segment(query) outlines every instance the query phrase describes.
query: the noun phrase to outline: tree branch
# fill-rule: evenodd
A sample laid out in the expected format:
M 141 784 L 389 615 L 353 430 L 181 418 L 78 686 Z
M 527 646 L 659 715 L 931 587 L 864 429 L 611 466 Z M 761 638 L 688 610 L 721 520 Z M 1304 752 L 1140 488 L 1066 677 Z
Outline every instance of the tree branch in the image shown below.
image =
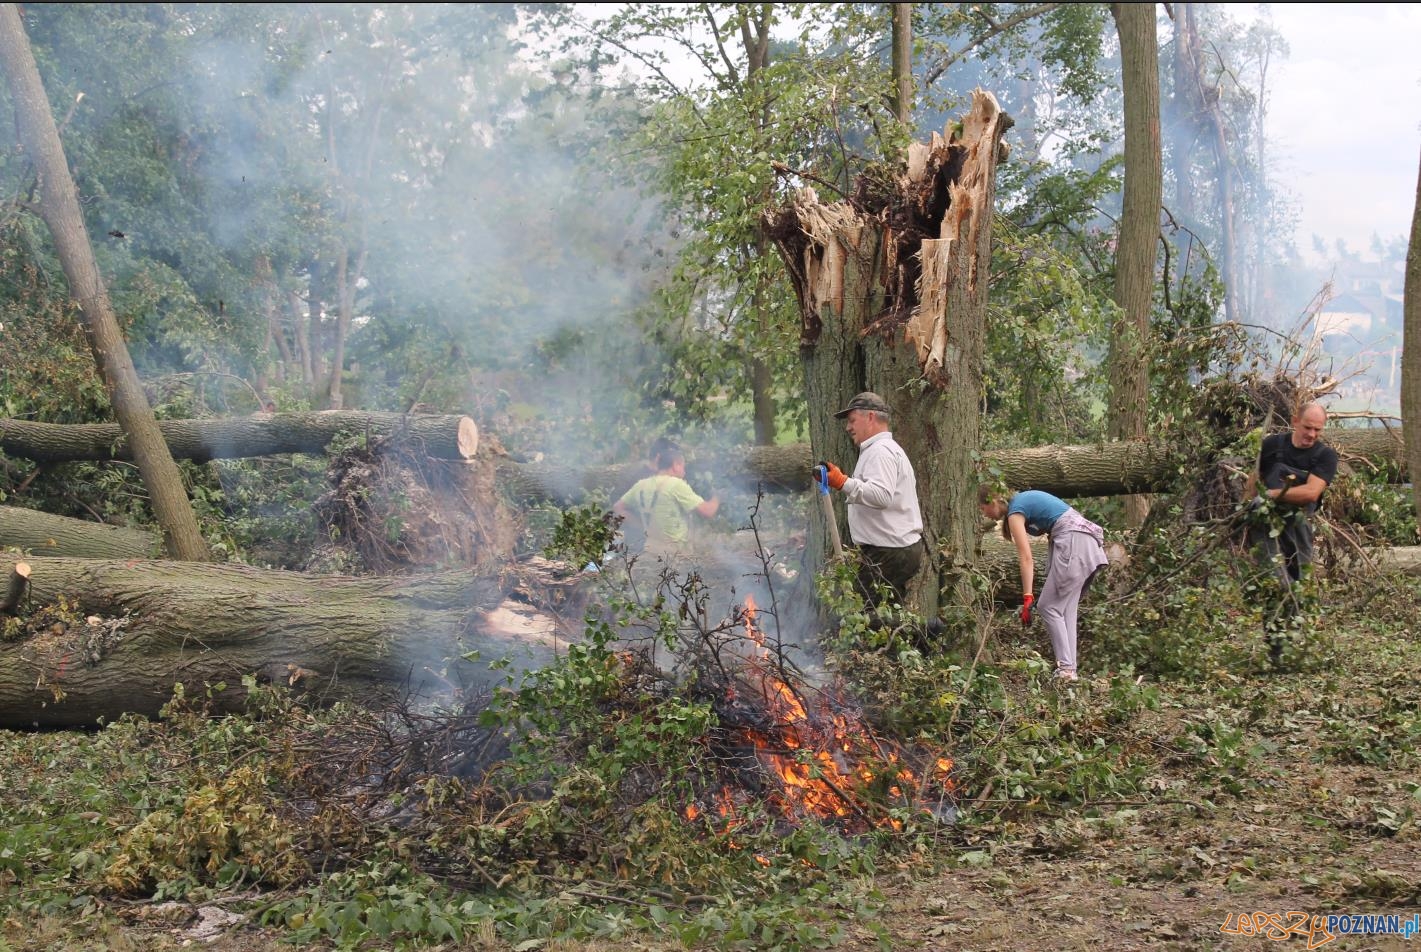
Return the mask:
M 1019 12 L 999 23 L 993 20 L 978 7 L 973 9 L 988 25 L 988 31 L 970 41 L 960 49 L 949 54 L 925 74 L 924 87 L 930 86 L 952 65 L 968 53 L 1026 21 L 1045 14 L 1062 5 L 1061 3 L 1043 3 Z

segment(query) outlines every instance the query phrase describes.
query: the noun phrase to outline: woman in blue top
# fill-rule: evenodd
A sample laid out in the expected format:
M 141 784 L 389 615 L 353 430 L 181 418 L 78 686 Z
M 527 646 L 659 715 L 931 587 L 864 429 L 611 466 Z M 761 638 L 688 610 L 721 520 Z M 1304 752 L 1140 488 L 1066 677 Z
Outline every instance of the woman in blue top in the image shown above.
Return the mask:
M 1057 666 L 1056 677 L 1070 681 L 1077 681 L 1077 616 L 1081 595 L 1096 571 L 1107 563 L 1103 545 L 1103 530 L 1057 497 L 1046 492 L 1030 490 L 1014 494 L 1008 502 L 984 485 L 979 490 L 979 507 L 983 515 L 994 520 L 1003 520 L 1003 536 L 1015 544 L 1019 563 L 1024 603 L 1020 615 L 1023 625 L 1030 624 L 1034 602 L 1038 607 L 1052 643 Z M 1034 599 L 1034 563 L 1029 536 L 1049 535 L 1049 558 L 1046 577 L 1039 600 Z

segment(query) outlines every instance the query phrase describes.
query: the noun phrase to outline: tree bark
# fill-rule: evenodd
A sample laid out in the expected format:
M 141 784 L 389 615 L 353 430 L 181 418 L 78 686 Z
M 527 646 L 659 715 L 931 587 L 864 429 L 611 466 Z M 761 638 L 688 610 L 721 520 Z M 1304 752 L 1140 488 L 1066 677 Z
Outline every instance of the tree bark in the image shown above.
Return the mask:
M 1199 106 L 1197 100 L 1199 90 L 1196 43 L 1199 35 L 1186 20 L 1192 5 L 1186 2 L 1175 2 L 1173 12 L 1173 74 L 1170 127 L 1172 131 L 1173 147 L 1170 152 L 1174 186 L 1172 215 L 1178 227 L 1172 232 L 1182 270 L 1186 254 L 1198 231 L 1194 198 L 1193 151 L 1197 136 Z
M 29 580 L 31 569 L 27 562 L 16 562 L 12 565 L 9 577 L 3 589 L 4 594 L 0 596 L 0 616 L 4 616 L 12 613 L 19 607 L 28 589 Z
M 1181 77 L 1176 70 L 1176 81 L 1184 80 L 1192 87 L 1193 125 L 1197 128 L 1207 122 L 1215 164 L 1220 236 L 1220 271 L 1225 293 L 1225 319 L 1235 323 L 1244 319 L 1238 308 L 1238 281 L 1233 162 L 1230 154 L 1225 123 L 1219 104 L 1220 89 L 1217 82 L 1210 85 L 1206 80 L 1196 13 L 1197 3 L 1181 3 L 1176 5 L 1176 22 L 1182 24 L 1182 31 L 1176 30 L 1176 43 L 1185 56 L 1189 75 Z
M 489 670 L 488 663 L 507 658 L 516 670 L 532 668 L 552 657 L 558 646 L 553 636 L 512 634 L 484 625 L 485 614 L 502 602 L 507 582 L 458 572 L 419 576 L 372 578 L 322 577 L 229 565 L 30 558 L 30 603 L 47 606 L 62 596 L 76 605 L 76 616 L 0 646 L 0 727 L 69 727 L 90 725 L 128 713 L 156 716 L 180 682 L 188 696 L 201 696 L 209 685 L 226 684 L 214 693 L 219 710 L 238 710 L 247 692 L 241 682 L 246 674 L 297 685 L 326 699 L 369 698 L 379 692 L 443 694 L 456 686 L 469 693 L 487 691 L 504 680 L 506 672 Z M 16 560 L 0 556 L 0 578 L 11 576 Z M 463 657 L 476 649 L 478 661 Z
M 470 418 L 454 416 L 418 416 L 345 411 L 316 413 L 256 415 L 242 419 L 159 421 L 174 457 L 199 461 L 298 452 L 319 453 L 336 434 L 354 432 L 385 436 L 405 432 L 423 443 L 430 458 L 459 460 L 473 457 L 478 429 Z M 1031 448 L 983 451 L 982 466 L 1000 473 L 1009 488 L 1040 488 L 1064 498 L 1119 495 L 1166 490 L 1178 480 L 1178 466 L 1168 445 L 1142 440 L 1091 445 L 1051 445 Z M 639 463 L 589 467 L 523 463 L 501 456 L 496 464 L 499 484 L 514 499 L 571 505 L 593 492 L 619 494 L 649 472 Z M 810 444 L 741 447 L 722 453 L 688 453 L 688 466 L 751 491 L 800 492 L 809 490 L 811 468 L 818 457 Z M 0 452 L 44 462 L 126 459 L 118 429 L 112 425 L 64 425 L 0 419 Z M 1403 430 L 1368 429 L 1329 429 L 1324 438 L 1348 459 L 1361 459 L 1403 468 L 1406 463 Z M 823 436 L 841 438 L 847 455 L 852 450 L 837 426 Z
M 892 55 L 892 74 L 895 96 L 894 109 L 895 117 L 906 127 L 911 127 L 914 93 L 914 84 L 912 72 L 913 37 L 912 30 L 912 3 L 891 3 Z
M 1129 493 L 1166 491 L 1180 479 L 1179 464 L 1169 445 L 1142 441 L 1085 445 L 1058 445 L 982 452 L 982 467 L 998 472 L 1009 489 L 1039 488 L 1064 498 L 1125 495 Z M 579 469 L 545 464 L 519 463 L 503 457 L 498 464 L 499 483 L 510 496 L 527 501 L 549 501 L 564 505 L 574 504 L 593 491 L 616 496 L 648 473 L 640 463 Z M 810 487 L 810 471 L 817 457 L 810 444 L 788 444 L 775 447 L 746 447 L 720 454 L 687 455 L 689 469 L 713 472 L 717 478 L 752 491 L 760 487 L 767 492 L 807 492 Z M 1323 436 L 1347 460 L 1403 467 L 1405 448 L 1402 430 L 1365 429 L 1336 429 Z
M 467 460 L 475 455 L 478 445 L 478 427 L 470 417 L 457 415 L 409 415 L 393 413 L 347 411 L 255 414 L 246 417 L 159 421 L 156 425 L 172 457 L 201 462 L 225 458 L 238 458 L 286 453 L 322 453 L 331 441 L 341 435 L 401 436 L 421 443 L 430 459 Z M 111 424 L 49 424 L 0 418 L 0 452 L 41 462 L 88 460 L 125 460 L 133 457 L 120 428 Z
M 1378 569 L 1383 572 L 1413 576 L 1421 576 L 1421 546 L 1410 546 L 1367 550 L 1367 554 L 1375 563 Z
M 1413 499 L 1416 511 L 1421 518 L 1421 481 L 1414 477 L 1421 472 L 1421 171 L 1418 171 L 1418 186 L 1406 263 L 1403 308 L 1404 319 L 1401 388 L 1401 406 L 1403 419 L 1407 434 L 1406 457 L 1412 475 Z
M 931 563 L 909 591 L 912 607 L 926 615 L 935 612 L 942 587 L 955 588 L 960 568 L 971 561 L 976 546 L 975 453 L 978 447 L 985 311 L 996 167 L 1003 153 L 1002 136 L 1012 123 L 990 94 L 978 91 L 962 124 L 910 147 L 907 165 L 886 199 L 872 197 L 867 187 L 854 199 L 825 207 L 811 190 L 801 190 L 788 205 L 767 215 L 765 228 L 778 244 L 801 306 L 801 339 L 813 456 L 847 465 L 857 454 L 833 414 L 857 392 L 871 389 L 888 400 L 894 436 L 913 460 Z M 815 527 L 812 555 L 823 556 L 824 532 Z
M 23 550 L 38 556 L 69 556 L 82 558 L 119 559 L 150 559 L 160 557 L 163 542 L 159 536 L 145 531 L 74 519 L 16 507 L 0 506 L 0 547 Z
M 739 4 L 736 9 L 746 60 L 746 85 L 749 97 L 760 105 L 749 113 L 757 127 L 757 135 L 762 142 L 772 122 L 769 101 L 761 89 L 763 74 L 770 64 L 771 32 L 773 5 L 767 4 Z M 750 389 L 754 437 L 756 445 L 771 446 L 777 442 L 778 407 L 773 395 L 773 372 L 770 363 L 752 345 L 745 357 L 747 381 Z M 771 316 L 769 304 L 768 271 L 752 268 L 752 281 L 750 317 L 755 326 L 750 339 L 768 340 Z M 745 253 L 753 262 L 763 261 L 771 251 L 768 239 L 760 232 L 746 245 Z M 772 182 L 767 180 L 760 196 L 761 206 L 768 205 L 772 194 Z
M 48 100 L 16 4 L 0 4 L 0 63 L 12 89 L 19 138 L 35 165 L 41 186 L 38 210 L 52 234 L 56 251 L 82 316 L 84 329 L 120 426 L 128 440 L 171 556 L 180 559 L 202 561 L 210 557 L 176 463 L 168 452 L 126 346 L 94 257 L 74 186 Z
M 1123 205 L 1116 256 L 1115 299 L 1119 311 L 1111 334 L 1109 359 L 1110 386 L 1108 416 L 1108 436 L 1122 441 L 1145 438 L 1149 393 L 1149 345 L 1162 187 L 1157 40 L 1154 3 L 1112 3 L 1111 8 L 1120 41 L 1124 98 L 1125 164 Z M 1142 525 L 1148 508 L 1144 499 L 1127 502 L 1127 515 L 1131 525 Z

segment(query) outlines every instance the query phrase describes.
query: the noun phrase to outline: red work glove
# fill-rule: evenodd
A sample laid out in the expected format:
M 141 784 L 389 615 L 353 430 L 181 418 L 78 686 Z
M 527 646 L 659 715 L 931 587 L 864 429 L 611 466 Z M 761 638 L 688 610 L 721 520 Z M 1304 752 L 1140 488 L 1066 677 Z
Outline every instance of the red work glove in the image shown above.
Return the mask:
M 1031 623 L 1034 612 L 1034 594 L 1027 593 L 1023 597 L 1023 605 L 1020 611 L 1019 616 L 1023 627 L 1028 627 Z
M 837 491 L 842 489 L 845 483 L 847 478 L 837 466 L 831 463 L 825 462 L 821 464 L 826 468 L 827 477 L 827 481 L 830 488 Z

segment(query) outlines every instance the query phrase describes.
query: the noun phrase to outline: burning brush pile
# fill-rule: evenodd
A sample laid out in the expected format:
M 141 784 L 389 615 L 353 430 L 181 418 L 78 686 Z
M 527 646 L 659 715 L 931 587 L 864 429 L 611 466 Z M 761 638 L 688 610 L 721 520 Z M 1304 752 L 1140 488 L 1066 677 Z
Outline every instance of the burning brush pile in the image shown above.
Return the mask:
M 683 816 L 723 832 L 734 829 L 748 814 L 766 810 L 777 825 L 795 826 L 809 820 L 825 823 L 848 835 L 882 828 L 899 829 L 912 813 L 950 823 L 955 815 L 952 760 L 938 752 L 911 749 L 878 735 L 864 719 L 861 707 L 840 690 L 816 687 L 787 661 L 783 652 L 767 645 L 754 598 L 747 598 L 732 626 L 708 633 L 680 668 L 690 672 L 681 690 L 708 704 L 715 721 L 704 737 L 705 753 L 694 794 L 684 808 Z
M 325 732 L 298 782 L 282 796 L 288 805 L 300 805 L 302 826 L 326 831 L 306 861 L 325 868 L 359 852 L 342 844 L 368 844 L 389 835 L 424 844 L 413 858 L 421 871 L 455 886 L 538 890 L 559 882 L 637 883 L 699 891 L 711 888 L 715 857 L 759 868 L 782 865 L 808 876 L 815 865 L 791 846 L 799 837 L 850 836 L 945 825 L 955 819 L 953 763 L 939 752 L 911 747 L 882 737 L 866 722 L 857 705 L 838 692 L 812 687 L 765 638 L 752 601 L 712 630 L 680 639 L 674 669 L 654 662 L 659 653 L 590 632 L 587 643 L 572 646 L 564 663 L 535 672 L 519 687 L 438 715 L 395 712 L 378 723 L 363 717 L 347 731 Z
M 683 590 L 649 605 L 611 600 L 558 662 L 530 672 L 489 696 L 451 697 L 435 711 L 423 703 L 331 722 L 314 713 L 308 740 L 292 740 L 291 774 L 271 786 L 281 810 L 301 832 L 294 840 L 307 868 L 332 870 L 356 864 L 379 843 L 396 843 L 413 870 L 456 888 L 525 896 L 591 889 L 596 895 L 638 896 L 649 887 L 691 907 L 711 900 L 726 879 L 766 871 L 758 886 L 769 892 L 855 867 L 857 851 L 845 840 L 868 835 L 887 846 L 894 834 L 945 830 L 956 816 L 953 762 L 940 750 L 898 742 L 876 731 L 847 693 L 821 687 L 786 658 L 789 647 L 761 627 L 775 616 L 748 600 L 712 624 Z

